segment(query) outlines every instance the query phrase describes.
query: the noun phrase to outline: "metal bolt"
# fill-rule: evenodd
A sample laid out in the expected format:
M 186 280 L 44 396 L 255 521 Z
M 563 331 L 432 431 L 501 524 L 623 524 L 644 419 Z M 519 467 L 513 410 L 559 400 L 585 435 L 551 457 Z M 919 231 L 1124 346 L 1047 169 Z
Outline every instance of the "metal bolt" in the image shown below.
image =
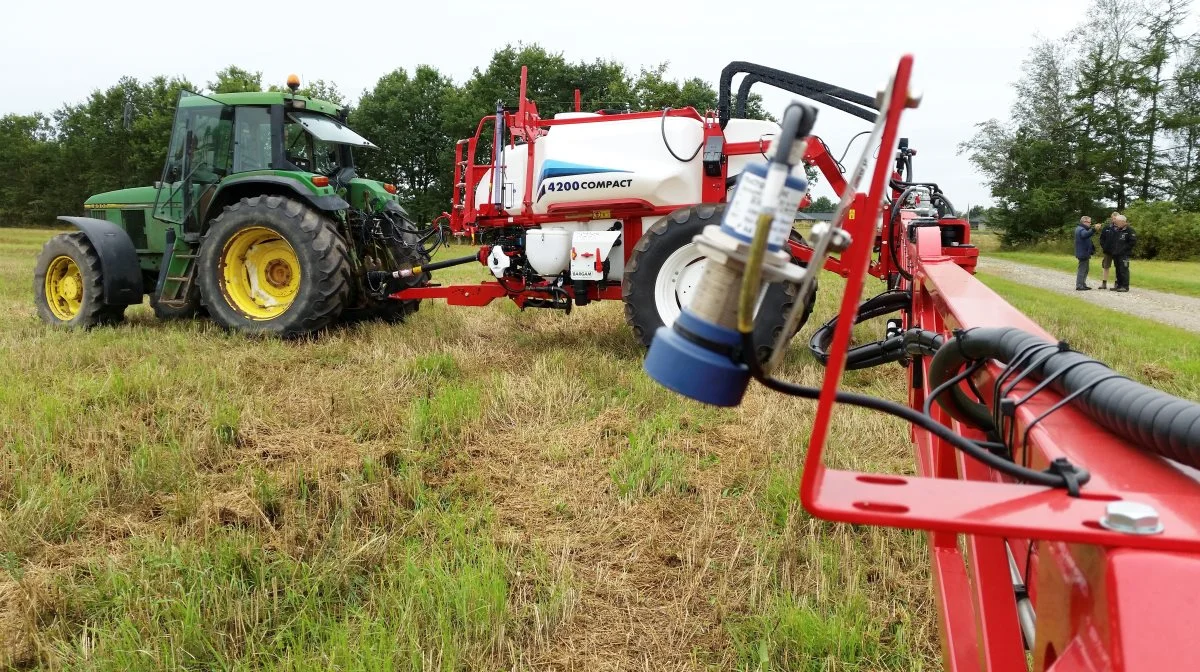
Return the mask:
M 851 235 L 843 229 L 839 228 L 833 228 L 829 223 L 823 222 L 818 222 L 811 227 L 810 236 L 814 243 L 824 238 L 829 237 L 828 250 L 835 252 L 843 252 L 848 248 L 851 242 Z
M 1140 535 L 1149 535 L 1161 533 L 1164 529 L 1157 511 L 1150 505 L 1138 502 L 1128 501 L 1114 501 L 1107 504 L 1105 516 L 1099 521 L 1101 526 L 1110 530 L 1127 534 Z

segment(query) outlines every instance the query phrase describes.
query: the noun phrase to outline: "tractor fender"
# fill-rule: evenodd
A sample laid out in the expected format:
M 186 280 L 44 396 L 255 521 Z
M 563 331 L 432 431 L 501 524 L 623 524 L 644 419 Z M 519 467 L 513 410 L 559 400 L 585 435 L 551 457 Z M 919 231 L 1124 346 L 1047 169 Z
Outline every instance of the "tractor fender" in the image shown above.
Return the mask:
M 337 195 L 316 196 L 301 181 L 290 177 L 271 175 L 248 175 L 244 177 L 228 179 L 222 182 L 218 191 L 213 195 L 212 203 L 231 204 L 225 202 L 225 195 L 231 191 L 242 192 L 248 187 L 258 184 L 267 184 L 282 188 L 303 199 L 316 209 L 323 211 L 335 211 L 349 209 L 349 203 Z M 240 196 L 231 200 L 235 203 Z
M 134 244 L 126 231 L 112 222 L 88 217 L 60 216 L 56 218 L 69 223 L 84 233 L 97 252 L 101 263 L 103 302 L 108 305 L 132 305 L 141 303 L 143 299 L 143 287 L 141 267 Z

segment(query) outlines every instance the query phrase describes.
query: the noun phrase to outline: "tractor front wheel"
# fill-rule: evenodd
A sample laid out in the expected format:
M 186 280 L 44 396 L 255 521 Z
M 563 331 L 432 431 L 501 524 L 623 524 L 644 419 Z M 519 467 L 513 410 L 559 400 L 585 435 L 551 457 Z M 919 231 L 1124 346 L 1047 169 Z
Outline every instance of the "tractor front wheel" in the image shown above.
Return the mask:
M 102 274 L 100 256 L 83 231 L 56 235 L 45 244 L 36 261 L 33 283 L 34 296 L 38 314 L 44 322 L 58 326 L 89 328 L 97 325 L 118 323 L 123 319 L 126 305 L 110 306 L 103 302 Z
M 318 331 L 339 317 L 350 293 L 350 275 L 345 244 L 328 218 L 298 201 L 280 196 L 261 196 L 244 199 L 229 207 L 213 221 L 202 242 L 197 276 L 203 301 L 211 316 L 221 325 L 238 331 L 271 333 L 285 337 L 295 337 Z
M 643 234 L 632 253 L 623 277 L 623 297 L 627 321 L 642 344 L 649 347 L 658 328 L 671 325 L 688 304 L 701 277 L 707 260 L 692 240 L 709 224 L 720 224 L 725 205 L 699 205 L 679 210 L 663 218 Z M 786 324 L 787 316 L 796 299 L 797 287 L 789 283 L 770 283 L 760 299 L 755 318 L 755 341 L 760 359 L 765 360 L 771 355 L 771 345 Z M 800 324 L 806 322 L 811 312 L 811 304 Z

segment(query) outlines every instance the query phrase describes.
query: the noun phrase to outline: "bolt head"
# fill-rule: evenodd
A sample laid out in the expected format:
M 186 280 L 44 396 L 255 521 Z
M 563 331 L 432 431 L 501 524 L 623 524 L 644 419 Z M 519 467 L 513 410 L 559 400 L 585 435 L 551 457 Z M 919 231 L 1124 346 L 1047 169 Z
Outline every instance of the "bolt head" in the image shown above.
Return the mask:
M 1158 512 L 1150 505 L 1138 502 L 1128 501 L 1115 501 L 1107 504 L 1105 516 L 1100 520 L 1101 526 L 1110 530 L 1127 534 L 1142 535 L 1158 534 L 1164 530 Z

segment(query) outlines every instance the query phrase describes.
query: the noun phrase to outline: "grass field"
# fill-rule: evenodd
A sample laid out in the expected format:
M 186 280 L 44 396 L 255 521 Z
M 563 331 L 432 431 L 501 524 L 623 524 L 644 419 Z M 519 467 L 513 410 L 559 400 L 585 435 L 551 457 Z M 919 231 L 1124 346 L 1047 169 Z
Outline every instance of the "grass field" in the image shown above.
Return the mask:
M 1178 396 L 1200 401 L 1200 335 L 1153 321 L 1122 314 L 1082 301 L 1012 282 L 996 276 L 980 273 L 977 277 L 1053 335 L 1138 381 Z
M 139 305 L 124 326 L 84 333 L 49 330 L 36 320 L 29 287 L 33 259 L 47 232 L 0 230 L 0 666 L 114 670 L 189 669 L 572 669 L 919 670 L 940 668 L 923 535 L 824 523 L 802 512 L 794 494 L 814 406 L 753 388 L 742 408 L 721 411 L 686 401 L 649 381 L 618 302 L 592 305 L 567 316 L 499 303 L 479 310 L 428 303 L 403 326 L 359 325 L 296 344 L 227 334 L 205 321 L 157 322 Z M 1067 324 L 1060 317 L 1078 301 L 988 279 L 1020 308 L 1082 349 L 1106 346 L 1126 373 L 1196 397 L 1200 338 L 1138 323 L 1138 351 L 1093 325 L 1112 318 L 1092 307 Z M 912 473 L 907 427 L 875 414 L 843 409 L 835 419 L 830 458 L 840 467 Z M 849 387 L 894 400 L 905 398 L 901 370 L 887 367 L 850 374 Z M 783 376 L 813 385 L 822 373 L 802 347 L 794 347 Z M 825 275 L 814 324 L 831 315 L 841 282 Z M 466 266 L 440 279 L 481 278 L 478 268 Z
M 686 401 L 648 380 L 619 303 L 594 304 L 567 316 L 499 303 L 480 310 L 428 303 L 403 326 L 361 325 L 298 344 L 230 335 L 204 321 L 157 322 L 143 305 L 130 310 L 126 326 L 83 333 L 48 330 L 35 317 L 29 288 L 33 259 L 47 233 L 0 229 L 0 610 L 0 648 L 11 665 L 106 670 L 173 669 L 783 669 L 912 670 L 935 668 L 936 643 L 924 537 L 892 530 L 854 528 L 816 521 L 799 509 L 794 491 L 814 406 L 754 389 L 740 409 L 719 411 Z M 905 427 L 885 418 L 845 413 L 835 434 L 834 458 L 846 466 L 912 472 Z M 905 387 L 897 369 L 855 375 L 855 387 L 901 400 Z M 787 375 L 813 383 L 821 372 L 799 347 Z M 830 315 L 835 291 L 827 291 L 819 315 Z M 476 266 L 457 275 L 482 279 Z

